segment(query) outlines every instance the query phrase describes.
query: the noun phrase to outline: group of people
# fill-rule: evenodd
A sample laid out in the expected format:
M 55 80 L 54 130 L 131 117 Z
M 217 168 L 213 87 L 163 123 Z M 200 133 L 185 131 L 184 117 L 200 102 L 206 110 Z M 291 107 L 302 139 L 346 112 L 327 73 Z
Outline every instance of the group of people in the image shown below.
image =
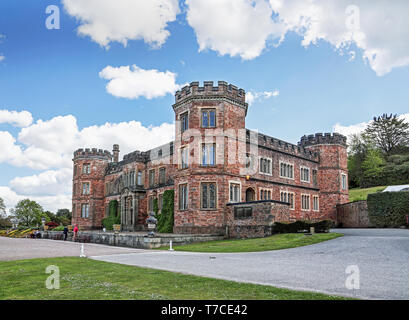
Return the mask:
M 74 227 L 73 232 L 74 235 L 73 240 L 75 241 L 77 237 L 79 229 L 77 223 Z M 63 232 L 64 237 L 64 241 L 66 241 L 68 236 L 68 233 L 69 231 L 67 226 L 65 226 Z
M 77 238 L 79 230 L 77 223 L 74 227 L 73 232 L 73 240 L 75 241 Z M 67 226 L 65 226 L 63 230 L 63 240 L 66 241 L 68 237 L 68 234 L 69 230 Z M 31 233 L 30 237 L 33 238 L 41 238 L 41 232 L 37 230 L 32 233 Z

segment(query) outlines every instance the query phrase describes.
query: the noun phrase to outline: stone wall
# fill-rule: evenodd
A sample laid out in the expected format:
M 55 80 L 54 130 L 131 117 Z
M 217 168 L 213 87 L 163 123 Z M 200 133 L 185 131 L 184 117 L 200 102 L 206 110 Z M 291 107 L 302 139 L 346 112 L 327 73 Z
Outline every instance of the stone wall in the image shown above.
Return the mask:
M 253 238 L 270 236 L 272 233 L 272 227 L 275 222 L 287 222 L 290 218 L 289 205 L 288 203 L 271 200 L 264 200 L 265 201 L 242 202 L 244 203 L 231 204 L 227 205 L 226 213 L 227 221 L 227 237 L 232 238 Z M 251 217 L 241 218 L 235 217 L 235 210 L 240 209 L 241 208 L 252 208 L 252 213 Z
M 372 226 L 369 220 L 367 205 L 367 201 L 358 201 L 342 204 L 338 204 L 336 208 L 337 208 L 337 225 L 347 228 L 367 228 Z
M 198 234 L 190 235 L 157 234 L 153 237 L 148 237 L 146 233 L 120 233 L 116 234 L 112 232 L 92 232 L 80 231 L 78 235 L 80 242 L 101 244 L 115 246 L 128 247 L 144 249 L 149 249 L 158 248 L 164 246 L 169 246 L 170 241 L 172 241 L 172 246 L 192 243 L 208 241 L 223 240 L 224 236 Z M 46 231 L 42 232 L 42 239 L 47 239 L 62 240 L 62 232 L 52 231 Z M 67 241 L 73 241 L 72 233 L 70 233 Z

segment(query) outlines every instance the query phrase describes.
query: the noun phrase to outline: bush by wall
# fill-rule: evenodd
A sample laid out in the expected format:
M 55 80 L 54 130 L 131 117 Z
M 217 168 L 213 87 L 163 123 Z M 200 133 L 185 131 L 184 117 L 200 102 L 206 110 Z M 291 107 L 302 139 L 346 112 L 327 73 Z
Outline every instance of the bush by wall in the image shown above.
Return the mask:
M 157 214 L 156 217 L 158 221 L 157 225 L 157 229 L 159 233 L 173 233 L 174 219 L 174 191 L 172 190 L 168 190 L 164 192 L 163 197 L 163 207 L 161 213 L 162 214 Z
M 310 227 L 314 227 L 315 232 L 319 233 L 328 232 L 331 227 L 333 227 L 333 220 L 324 220 L 316 222 L 304 221 L 298 220 L 292 223 L 286 223 L 276 222 L 273 226 L 273 233 L 294 233 L 306 231 L 308 232 L 310 231 Z
M 116 224 L 120 224 L 121 222 L 120 213 L 118 210 L 118 201 L 116 200 L 111 200 L 109 203 L 109 216 L 106 218 L 102 219 L 102 223 L 104 227 L 108 230 L 113 230 L 113 225 Z
M 403 191 L 399 192 L 388 192 L 376 193 L 368 195 L 367 203 L 368 207 L 368 212 L 370 221 L 374 226 L 379 227 L 398 227 L 402 226 L 406 224 L 406 215 L 409 215 L 409 191 Z

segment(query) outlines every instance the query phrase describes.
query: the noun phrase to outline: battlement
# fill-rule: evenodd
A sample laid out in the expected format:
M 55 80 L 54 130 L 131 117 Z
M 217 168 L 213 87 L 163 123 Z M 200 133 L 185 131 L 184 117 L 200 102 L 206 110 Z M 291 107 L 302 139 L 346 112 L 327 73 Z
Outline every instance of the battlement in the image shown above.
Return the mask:
M 304 135 L 301 139 L 298 145 L 304 147 L 315 145 L 326 144 L 336 144 L 341 145 L 345 147 L 347 146 L 347 138 L 344 136 L 338 133 L 332 133 L 334 134 L 328 133 L 317 133 L 314 135 L 307 135 L 309 136 Z
M 108 150 L 104 150 L 95 148 L 89 149 L 91 148 L 87 148 L 85 149 L 79 149 L 74 152 L 74 160 L 82 158 L 97 158 L 110 161 L 112 160 L 112 156 L 110 152 Z
M 319 161 L 318 154 L 299 145 L 298 146 L 282 140 L 278 139 L 256 132 L 246 129 L 246 139 L 248 143 L 252 141 L 250 136 L 251 132 L 257 136 L 257 141 L 258 147 L 270 149 L 274 150 L 294 156 L 313 161 Z
M 223 96 L 232 99 L 246 107 L 247 107 L 247 103 L 245 101 L 245 91 L 242 89 L 235 86 L 224 81 L 218 81 L 218 85 L 216 86 L 213 85 L 213 81 L 205 81 L 203 87 L 199 86 L 199 82 L 191 82 L 190 85 L 184 87 L 180 90 L 175 93 L 175 104 L 178 104 L 186 99 L 193 97 L 213 97 Z

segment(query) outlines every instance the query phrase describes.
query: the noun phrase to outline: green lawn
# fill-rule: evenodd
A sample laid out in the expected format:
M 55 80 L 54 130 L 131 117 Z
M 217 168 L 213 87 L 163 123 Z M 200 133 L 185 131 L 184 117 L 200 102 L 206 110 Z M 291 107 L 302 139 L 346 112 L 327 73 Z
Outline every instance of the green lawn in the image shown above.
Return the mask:
M 292 248 L 309 245 L 336 238 L 342 236 L 342 234 L 336 233 L 319 233 L 311 235 L 305 235 L 301 233 L 294 234 L 279 234 L 264 238 L 246 239 L 233 239 L 217 241 L 212 241 L 178 246 L 174 246 L 174 249 L 178 251 L 205 252 L 218 253 L 241 252 L 249 252 L 264 251 L 284 249 Z M 170 247 L 161 247 L 160 250 L 166 250 Z
M 200 300 L 207 299 L 212 300 L 235 299 L 233 300 L 252 299 L 276 300 L 345 299 L 341 297 L 309 292 L 295 291 L 265 286 L 227 281 L 157 270 L 97 261 L 85 258 L 69 257 L 71 258 L 53 258 L 0 262 L 0 300 L 32 299 L 41 300 L 51 299 L 55 300 L 72 299 L 76 300 L 121 299 L 155 300 L 159 299 Z M 59 266 L 60 272 L 60 289 L 46 289 L 45 282 L 50 275 L 45 272 L 47 265 Z
M 349 201 L 352 202 L 362 200 L 367 200 L 368 193 L 369 194 L 383 191 L 386 187 L 387 186 L 378 186 L 376 187 L 361 189 L 350 189 L 349 192 Z

